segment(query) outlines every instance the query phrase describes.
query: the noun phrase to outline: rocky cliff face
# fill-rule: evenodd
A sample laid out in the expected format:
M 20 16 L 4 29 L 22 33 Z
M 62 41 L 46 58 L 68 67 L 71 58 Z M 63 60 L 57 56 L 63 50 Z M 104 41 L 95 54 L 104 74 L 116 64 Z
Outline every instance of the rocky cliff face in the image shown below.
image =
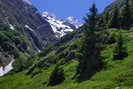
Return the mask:
M 29 58 L 29 56 L 34 54 L 33 49 L 39 52 L 44 48 L 50 43 L 54 43 L 58 40 L 55 35 L 49 23 L 44 19 L 42 17 L 38 11 L 29 1 L 30 0 L 0 0 L 0 76 L 1 76 L 8 72 L 12 69 L 12 65 L 13 63 L 14 70 L 19 71 L 23 70 L 24 67 L 20 66 L 20 64 L 26 65 L 25 66 L 26 69 L 27 67 L 27 62 L 31 60 L 27 59 Z M 26 39 L 26 43 L 25 41 Z
M 25 1 L 23 0 L 0 0 L 0 23 L 8 24 L 13 27 L 18 27 L 18 26 L 22 28 L 30 40 L 32 40 L 32 44 L 33 44 L 35 49 L 41 49 L 46 46 L 49 42 L 53 42 L 52 43 L 57 41 L 57 40 L 53 32 L 51 27 L 47 21 L 43 19 L 42 18 L 40 14 L 36 8 L 29 3 L 26 3 L 26 0 Z M 36 40 L 39 44 L 40 43 L 41 46 L 39 46 L 36 44 Z

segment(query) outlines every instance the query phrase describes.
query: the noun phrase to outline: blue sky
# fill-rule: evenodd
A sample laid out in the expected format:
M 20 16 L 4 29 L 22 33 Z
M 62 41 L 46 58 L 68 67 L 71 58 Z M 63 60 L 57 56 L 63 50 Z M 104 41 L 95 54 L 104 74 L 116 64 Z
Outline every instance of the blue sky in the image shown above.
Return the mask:
M 62 19 L 66 18 L 70 16 L 73 16 L 80 20 L 82 20 L 82 19 L 88 11 L 88 8 L 92 5 L 93 1 L 94 0 L 32 0 L 32 2 L 40 11 L 41 12 L 47 11 L 54 14 L 58 17 L 62 18 Z M 96 3 L 100 13 L 101 12 L 102 12 L 105 7 L 110 4 L 113 0 L 95 0 Z

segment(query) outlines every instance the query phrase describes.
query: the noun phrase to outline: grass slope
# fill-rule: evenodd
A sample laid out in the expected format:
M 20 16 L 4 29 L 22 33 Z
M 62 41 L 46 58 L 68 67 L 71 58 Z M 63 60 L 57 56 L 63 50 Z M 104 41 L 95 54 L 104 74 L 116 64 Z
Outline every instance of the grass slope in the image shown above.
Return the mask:
M 112 58 L 114 47 L 115 44 L 107 45 L 106 49 L 102 52 L 102 54 L 105 58 L 105 64 L 106 62 L 105 68 L 101 71 L 96 73 L 90 80 L 82 82 L 83 83 L 77 83 L 74 79 L 73 81 L 73 76 L 74 76 L 76 72 L 76 68 L 78 64 L 78 61 L 76 60 L 72 60 L 63 65 L 59 66 L 62 67 L 64 70 L 66 80 L 62 83 L 56 86 L 52 87 L 47 87 L 48 80 L 51 73 L 56 65 L 54 64 L 49 67 L 50 68 L 45 69 L 41 69 L 42 70 L 38 74 L 33 77 L 30 75 L 26 75 L 26 71 L 25 71 L 18 73 L 12 73 L 0 78 L 0 89 L 113 89 L 116 87 L 120 87 L 123 89 L 133 89 L 133 31 L 122 31 L 123 36 L 124 34 L 125 42 L 125 46 L 126 46 L 128 50 L 129 56 L 124 59 L 125 60 L 113 61 Z M 53 52 L 56 52 L 54 51 L 48 55 L 50 57 L 55 57 Z M 113 32 L 117 34 L 119 32 L 116 30 L 111 30 L 111 32 Z M 40 69 L 36 67 L 35 71 L 39 71 Z M 71 45 L 75 42 L 70 42 L 69 45 Z M 66 49 L 62 52 L 64 52 L 68 51 L 68 49 Z M 47 57 L 47 56 L 45 57 L 46 59 Z M 50 56 L 51 55 L 53 56 Z

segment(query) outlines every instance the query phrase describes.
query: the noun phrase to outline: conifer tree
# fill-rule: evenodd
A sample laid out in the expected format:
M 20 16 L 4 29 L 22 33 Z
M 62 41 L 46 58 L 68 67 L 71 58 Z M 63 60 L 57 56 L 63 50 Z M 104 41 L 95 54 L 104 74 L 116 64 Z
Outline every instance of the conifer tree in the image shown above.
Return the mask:
M 120 21 L 119 15 L 119 11 L 117 7 L 115 7 L 112 13 L 112 17 L 109 22 L 109 28 L 120 28 L 120 22 L 119 19 Z
M 131 8 L 129 4 L 129 0 L 126 0 L 125 6 L 122 11 L 121 22 L 121 24 L 122 28 L 127 29 L 129 29 L 132 23 L 131 24 L 132 21 Z
M 104 16 L 104 20 L 105 28 L 108 28 L 109 26 L 108 27 L 109 23 L 109 12 L 106 12 Z
M 92 8 L 90 8 L 90 15 L 89 13 L 85 19 L 85 25 L 84 27 L 85 31 L 84 35 L 85 33 L 83 40 L 83 44 L 80 51 L 81 53 L 80 58 L 79 56 L 80 61 L 79 59 L 79 65 L 77 69 L 77 75 L 78 75 L 77 77 L 79 81 L 81 81 L 88 80 L 95 72 L 101 68 L 102 61 L 101 63 L 100 48 L 98 42 L 97 34 L 96 33 L 98 30 L 96 26 L 97 22 L 97 9 L 94 3 L 92 6 Z
M 54 70 L 51 74 L 51 77 L 50 75 L 48 86 L 52 86 L 57 85 L 64 81 L 65 80 L 64 73 L 63 69 L 58 67 L 60 66 L 58 65 L 57 65 Z
M 120 31 L 118 38 L 117 37 L 117 41 L 116 46 L 114 52 L 113 59 L 115 60 L 119 60 L 123 59 L 123 58 L 128 56 L 128 54 L 126 48 L 124 46 L 123 37 Z
M 102 30 L 106 27 L 104 21 L 104 17 L 102 16 L 98 16 L 97 28 L 98 26 L 99 30 Z

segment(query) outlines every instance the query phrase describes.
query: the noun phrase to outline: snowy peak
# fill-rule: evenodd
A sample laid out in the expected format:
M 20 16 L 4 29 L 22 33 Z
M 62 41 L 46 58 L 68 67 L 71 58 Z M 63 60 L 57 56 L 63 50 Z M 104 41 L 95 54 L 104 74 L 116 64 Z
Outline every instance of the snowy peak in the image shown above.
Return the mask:
M 61 38 L 62 37 L 68 33 L 72 32 L 73 31 L 79 27 L 78 23 L 77 25 L 78 21 L 79 20 L 77 20 L 73 17 L 69 17 L 65 20 L 56 19 L 58 18 L 53 14 L 51 14 L 47 12 L 43 12 L 42 17 L 49 22 L 57 38 Z
M 66 21 L 74 25 L 75 25 L 76 28 L 79 28 L 81 25 L 77 19 L 75 17 L 71 16 L 67 18 Z
M 56 16 L 53 14 L 47 12 L 43 12 L 42 15 L 44 18 L 51 19 L 51 18 L 56 19 Z

